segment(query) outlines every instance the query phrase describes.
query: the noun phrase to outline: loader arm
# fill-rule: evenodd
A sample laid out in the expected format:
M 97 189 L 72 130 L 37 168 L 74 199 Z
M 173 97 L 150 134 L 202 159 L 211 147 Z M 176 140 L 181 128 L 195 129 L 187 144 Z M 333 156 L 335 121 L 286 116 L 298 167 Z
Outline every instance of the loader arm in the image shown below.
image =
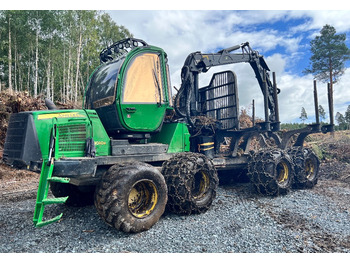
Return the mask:
M 175 109 L 178 115 L 182 117 L 186 117 L 190 125 L 193 124 L 190 116 L 195 116 L 200 114 L 197 107 L 199 88 L 198 83 L 198 74 L 207 72 L 212 67 L 240 63 L 249 63 L 253 70 L 265 99 L 265 122 L 274 122 L 278 121 L 278 112 L 275 110 L 276 106 L 274 94 L 274 88 L 269 76 L 268 70 L 270 71 L 262 55 L 251 49 L 248 42 L 238 45 L 220 51 L 216 53 L 204 54 L 197 52 L 191 53 L 187 58 L 182 69 L 181 76 L 182 83 L 179 91 L 175 99 Z M 230 53 L 233 51 L 237 50 L 242 49 L 242 53 Z

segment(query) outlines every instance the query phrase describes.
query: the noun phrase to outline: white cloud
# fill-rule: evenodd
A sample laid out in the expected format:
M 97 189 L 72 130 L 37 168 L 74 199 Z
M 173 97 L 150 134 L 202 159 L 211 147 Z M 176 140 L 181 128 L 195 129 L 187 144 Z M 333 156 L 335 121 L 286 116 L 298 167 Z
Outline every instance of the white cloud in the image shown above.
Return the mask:
M 303 18 L 308 17 L 310 20 L 305 24 L 300 25 L 291 29 L 294 31 L 299 31 L 316 30 L 320 31 L 320 30 L 326 23 L 335 27 L 338 33 L 342 33 L 346 32 L 350 30 L 350 21 L 349 17 L 350 13 L 350 10 L 309 10 L 307 11 L 292 11 L 290 14 L 291 17 L 298 18 Z
M 276 53 L 265 58 L 271 70 L 276 72 L 278 86 L 282 91 L 279 96 L 280 106 L 280 118 L 282 122 L 288 122 L 297 119 L 300 115 L 301 107 L 305 107 L 310 120 L 314 114 L 313 97 L 313 79 L 312 75 L 302 76 L 287 71 L 300 60 L 304 58 L 301 44 L 302 36 L 310 36 L 320 30 L 325 23 L 335 26 L 338 32 L 350 31 L 349 11 L 244 11 L 240 12 L 228 11 L 167 11 L 108 11 L 119 25 L 123 25 L 131 31 L 135 37 L 143 39 L 150 44 L 161 47 L 167 52 L 169 61 L 172 83 L 175 87 L 180 87 L 180 72 L 187 55 L 194 51 L 213 52 L 221 48 L 225 48 L 248 41 L 254 49 L 259 50 L 261 54 L 282 47 L 285 53 Z M 263 117 L 262 95 L 254 74 L 249 64 L 212 68 L 207 74 L 202 74 L 201 85 L 207 85 L 213 72 L 229 69 L 234 70 L 237 75 L 241 106 L 248 107 L 253 99 L 255 99 L 259 116 Z M 347 70 L 342 79 L 334 88 L 335 112 L 339 111 L 343 113 L 346 109 L 345 103 L 350 101 L 350 93 L 345 85 L 350 82 L 350 70 Z M 291 21 L 304 18 L 306 24 L 297 24 L 291 22 L 290 30 L 279 30 L 268 26 L 279 21 Z M 319 82 L 319 103 L 328 111 L 326 85 Z M 264 23 L 265 27 L 259 28 L 260 23 Z
M 278 87 L 282 90 L 279 96 L 280 110 L 280 117 L 282 122 L 288 122 L 294 119 L 298 119 L 300 117 L 301 107 L 304 107 L 308 115 L 308 121 L 312 122 L 315 115 L 313 89 L 313 78 L 310 74 L 302 77 L 289 74 L 283 74 L 283 76 L 278 79 Z M 350 101 L 350 92 L 347 84 L 350 80 L 350 69 L 347 69 L 344 74 L 340 82 L 334 85 L 333 89 L 334 103 L 334 117 L 337 111 L 344 114 Z M 328 84 L 317 81 L 318 103 L 320 105 L 325 109 L 327 118 L 326 121 L 329 121 L 328 91 L 327 85 Z

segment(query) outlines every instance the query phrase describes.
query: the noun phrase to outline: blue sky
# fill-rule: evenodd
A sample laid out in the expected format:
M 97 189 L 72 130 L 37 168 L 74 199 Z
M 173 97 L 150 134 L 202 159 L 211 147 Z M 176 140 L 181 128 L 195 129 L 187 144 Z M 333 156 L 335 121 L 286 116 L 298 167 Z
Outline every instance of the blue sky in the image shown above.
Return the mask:
M 107 11 L 118 25 L 123 25 L 131 31 L 135 37 L 143 39 L 150 44 L 161 47 L 168 53 L 172 83 L 176 87 L 180 87 L 180 70 L 188 54 L 195 51 L 212 52 L 248 41 L 253 49 L 258 50 L 265 58 L 271 70 L 276 72 L 278 86 L 282 91 L 279 97 L 280 105 L 280 116 L 282 122 L 299 122 L 301 108 L 305 107 L 310 122 L 314 119 L 313 92 L 313 75 L 303 75 L 302 71 L 309 65 L 310 51 L 310 40 L 314 39 L 324 25 L 329 24 L 335 27 L 338 33 L 345 33 L 347 37 L 347 44 L 350 48 L 350 9 L 341 11 L 333 10 L 243 10 L 236 11 L 226 10 L 123 10 Z M 248 65 L 241 64 L 228 67 L 211 69 L 210 73 L 229 69 L 237 73 L 240 101 L 240 106 L 249 109 L 252 99 L 256 100 L 258 116 L 263 116 L 262 96 L 253 72 Z M 350 68 L 347 68 L 340 82 L 334 86 L 334 99 L 335 113 L 338 111 L 344 113 L 350 102 Z M 328 111 L 326 84 L 318 81 L 319 103 Z M 203 86 L 208 83 L 212 74 L 201 75 Z M 346 67 L 350 67 L 349 62 Z
M 329 24 L 335 27 L 338 33 L 345 33 L 347 37 L 347 44 L 350 48 L 350 4 L 343 0 L 320 0 L 316 1 L 294 0 L 290 2 L 277 0 L 251 1 L 235 1 L 217 0 L 213 1 L 183 0 L 172 1 L 156 0 L 137 0 L 127 1 L 105 0 L 101 2 L 96 1 L 92 2 L 64 0 L 47 2 L 43 5 L 41 1 L 29 1 L 18 0 L 18 2 L 7 2 L 2 4 L 4 9 L 60 9 L 64 10 L 73 9 L 106 10 L 118 25 L 122 25 L 129 29 L 136 38 L 140 38 L 152 45 L 161 47 L 168 53 L 172 84 L 178 88 L 180 84 L 180 74 L 182 66 L 188 54 L 195 51 L 212 52 L 248 41 L 253 49 L 258 50 L 265 58 L 270 69 L 276 73 L 278 88 L 282 89 L 279 96 L 280 112 L 280 118 L 282 122 L 299 122 L 301 108 L 305 107 L 310 123 L 314 118 L 313 91 L 313 76 L 301 74 L 308 65 L 310 56 L 310 40 L 314 39 L 324 25 Z M 239 98 L 240 106 L 250 110 L 252 98 L 256 102 L 257 116 L 263 117 L 263 109 L 262 96 L 254 74 L 249 65 L 245 64 L 240 64 L 226 67 L 210 69 L 208 73 L 201 75 L 200 82 L 202 86 L 207 85 L 213 73 L 224 70 L 231 70 L 235 72 L 238 80 Z M 334 111 L 344 113 L 350 103 L 350 61 L 341 80 L 334 87 Z M 319 102 L 328 113 L 327 92 L 327 84 L 318 82 Z M 334 10 L 339 7 L 344 10 Z

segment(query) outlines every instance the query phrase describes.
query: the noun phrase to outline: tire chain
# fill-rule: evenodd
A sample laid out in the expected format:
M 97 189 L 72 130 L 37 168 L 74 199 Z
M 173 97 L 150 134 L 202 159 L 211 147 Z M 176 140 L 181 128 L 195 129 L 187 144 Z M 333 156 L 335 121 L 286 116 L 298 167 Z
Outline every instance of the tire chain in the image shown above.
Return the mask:
M 295 174 L 294 185 L 295 186 L 299 187 L 299 184 L 306 182 L 305 173 L 305 167 L 303 147 L 299 146 L 297 147 L 292 147 L 288 149 L 288 154 L 290 155 L 293 162 L 294 170 Z
M 282 188 L 277 185 L 277 183 L 274 170 L 276 165 L 276 159 L 279 155 L 285 158 L 288 158 L 288 154 L 282 150 L 271 148 L 264 148 L 256 152 L 251 151 L 248 158 L 248 170 L 247 174 L 256 189 L 259 194 L 264 195 L 275 196 L 287 193 L 288 188 Z
M 196 206 L 193 200 L 190 192 L 193 190 L 193 184 L 191 184 L 193 174 L 195 174 L 201 170 L 205 170 L 209 172 L 213 172 L 213 163 L 203 155 L 203 157 L 197 157 L 201 154 L 195 153 L 188 152 L 176 154 L 168 161 L 164 162 L 162 172 L 168 187 L 168 197 L 167 210 L 176 214 L 189 215 L 192 213 L 203 213 L 209 209 L 212 201 L 216 195 L 216 190 L 218 183 L 218 179 L 215 167 L 214 170 L 215 174 L 210 177 L 210 190 L 212 190 L 212 194 L 211 201 L 209 201 L 208 205 L 202 206 Z
M 295 176 L 294 183 L 294 187 L 297 188 L 310 188 L 314 186 L 317 182 L 317 178 L 313 181 L 309 181 L 306 177 L 306 175 L 305 158 L 311 154 L 314 154 L 312 150 L 310 149 L 299 146 L 297 147 L 292 147 L 288 149 L 288 153 L 291 157 L 293 161 Z M 319 161 L 317 156 L 317 160 L 318 164 L 316 165 L 319 165 Z

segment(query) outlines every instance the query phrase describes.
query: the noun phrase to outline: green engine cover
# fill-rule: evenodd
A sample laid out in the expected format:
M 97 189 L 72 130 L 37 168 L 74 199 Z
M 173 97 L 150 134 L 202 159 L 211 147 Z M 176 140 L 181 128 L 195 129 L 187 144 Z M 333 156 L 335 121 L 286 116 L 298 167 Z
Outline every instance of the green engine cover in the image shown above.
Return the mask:
M 41 151 L 43 156 L 47 156 L 49 151 L 49 144 L 52 128 L 56 128 L 56 141 L 58 141 L 55 147 L 56 157 L 81 157 L 85 156 L 86 143 L 88 138 L 93 138 L 96 150 L 96 156 L 110 155 L 110 140 L 97 114 L 94 110 L 57 110 L 55 111 L 40 111 L 30 112 L 32 113 Z

